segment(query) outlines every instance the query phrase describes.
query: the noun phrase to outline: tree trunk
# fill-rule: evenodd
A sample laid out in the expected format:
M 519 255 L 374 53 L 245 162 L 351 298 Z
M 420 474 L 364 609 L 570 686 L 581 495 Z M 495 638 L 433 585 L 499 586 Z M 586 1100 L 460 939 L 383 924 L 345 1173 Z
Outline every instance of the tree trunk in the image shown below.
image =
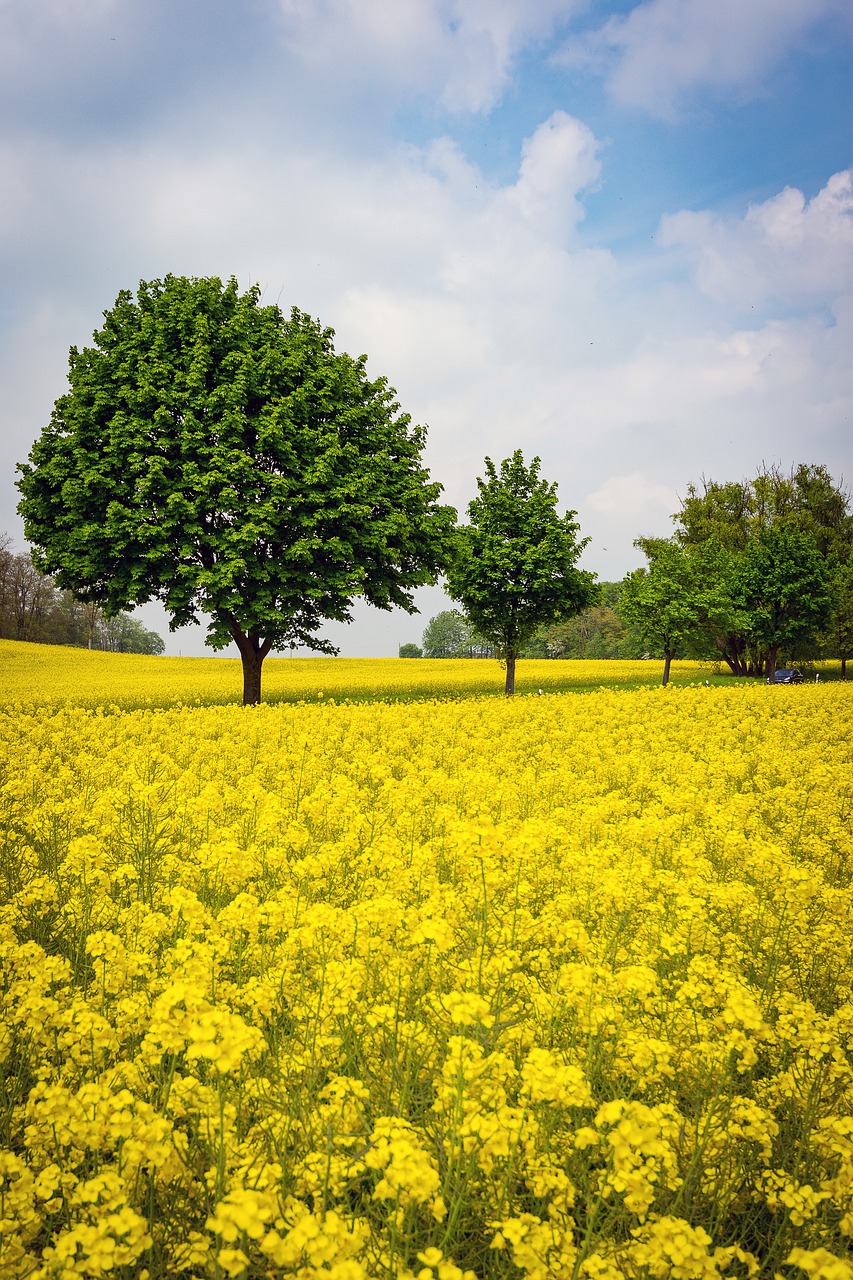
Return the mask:
M 846 657 L 841 657 L 841 680 L 846 680 L 846 665 L 847 661 Z
M 766 675 L 768 683 L 773 683 L 776 667 L 778 645 L 772 645 L 767 648 L 766 663 Z
M 515 676 L 516 656 L 515 652 L 509 651 L 506 656 L 506 671 L 505 696 L 510 697 L 514 696 L 515 688 Z
M 732 674 L 736 676 L 742 676 L 747 674 L 746 664 L 743 659 L 742 649 L 738 637 L 731 635 L 719 637 L 714 641 L 720 650 Z
M 671 663 L 673 654 L 671 650 L 665 648 L 665 662 L 662 682 L 662 686 L 666 687 L 669 681 Z
M 263 639 L 256 633 L 245 633 L 233 616 L 228 614 L 228 626 L 241 655 L 243 674 L 243 706 L 259 705 L 261 698 L 261 683 L 262 663 L 272 647 L 272 640 Z
M 87 638 L 87 648 L 92 651 L 95 631 L 98 619 L 98 606 L 93 602 L 86 602 L 83 607 Z
M 243 651 L 241 655 L 243 671 L 243 706 L 259 705 L 261 699 L 261 678 L 263 658 L 257 653 Z

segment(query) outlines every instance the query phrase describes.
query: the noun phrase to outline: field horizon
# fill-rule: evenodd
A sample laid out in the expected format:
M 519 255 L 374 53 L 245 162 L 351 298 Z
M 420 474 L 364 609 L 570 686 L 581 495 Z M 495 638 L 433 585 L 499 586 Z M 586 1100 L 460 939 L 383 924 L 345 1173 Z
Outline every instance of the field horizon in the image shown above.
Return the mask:
M 120 706 L 223 705 L 241 701 L 242 671 L 239 657 L 184 657 L 125 654 L 0 639 L 0 682 L 3 704 L 60 704 Z M 503 696 L 503 670 L 497 659 L 427 659 L 275 656 L 267 657 L 263 670 L 262 700 L 273 704 L 327 699 L 357 701 Z M 519 696 L 564 692 L 585 692 L 597 687 L 634 688 L 660 686 L 664 660 L 574 659 L 519 659 L 515 686 Z M 762 683 L 752 678 L 734 677 L 720 664 L 678 659 L 672 665 L 671 684 L 676 686 L 698 682 L 724 686 Z M 823 661 L 807 665 L 810 673 L 819 672 L 822 680 L 838 678 L 839 663 Z

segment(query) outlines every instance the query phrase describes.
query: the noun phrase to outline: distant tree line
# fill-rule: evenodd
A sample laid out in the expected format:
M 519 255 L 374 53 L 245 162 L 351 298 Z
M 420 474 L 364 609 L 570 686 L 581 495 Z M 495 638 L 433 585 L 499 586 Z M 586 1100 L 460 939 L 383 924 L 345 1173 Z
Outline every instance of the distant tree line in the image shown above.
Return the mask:
M 662 655 L 645 645 L 637 629 L 627 622 L 619 610 L 622 583 L 602 582 L 598 584 L 601 602 L 566 620 L 539 627 L 520 655 L 525 658 L 632 659 Z M 471 623 L 460 611 L 443 611 L 429 620 L 420 645 L 411 644 L 400 646 L 400 657 L 460 658 L 494 656 L 494 649 L 477 634 Z
M 608 659 L 660 658 L 664 663 L 663 683 L 668 682 L 671 660 L 682 656 L 713 660 L 727 665 L 732 674 L 772 678 L 777 666 L 824 657 L 840 658 L 843 678 L 853 650 L 853 518 L 850 496 L 821 465 L 801 465 L 786 473 L 775 467 L 764 468 L 750 481 L 691 485 L 674 520 L 676 528 L 672 538 L 638 538 L 635 544 L 646 554 L 647 566 L 628 574 L 622 582 L 598 582 L 598 602 L 569 618 L 540 627 L 522 650 L 522 657 Z M 451 657 L 489 656 L 470 621 L 459 611 L 447 611 L 431 619 L 424 633 L 422 648 L 410 644 L 400 656 Z
M 428 622 L 422 637 L 423 655 L 432 658 L 489 658 L 494 656 L 494 647 L 478 633 L 472 622 L 460 610 L 447 610 L 437 615 Z
M 57 589 L 51 578 L 40 573 L 34 566 L 29 554 L 12 552 L 10 538 L 0 535 L 0 639 L 6 639 L 82 647 L 117 652 L 160 655 L 165 647 L 160 636 L 126 613 L 107 618 L 95 603 L 79 601 L 70 591 Z

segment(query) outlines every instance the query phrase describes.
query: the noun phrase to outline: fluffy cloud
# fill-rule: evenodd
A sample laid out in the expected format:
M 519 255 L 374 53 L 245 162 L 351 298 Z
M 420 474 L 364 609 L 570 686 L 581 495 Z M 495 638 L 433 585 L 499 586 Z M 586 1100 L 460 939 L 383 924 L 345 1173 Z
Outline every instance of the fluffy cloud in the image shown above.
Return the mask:
M 589 128 L 563 111 L 557 111 L 523 144 L 521 165 L 518 181 L 508 194 L 527 221 L 550 238 L 562 239 L 568 223 L 575 223 L 583 218 L 584 210 L 577 197 L 595 184 L 601 172 L 597 155 L 599 144 Z
M 505 85 L 515 56 L 531 41 L 541 39 L 582 6 L 580 0 L 319 0 L 279 0 L 284 38 L 290 49 L 306 62 L 319 68 L 335 68 L 336 75 L 350 82 L 380 77 L 383 81 L 438 95 L 446 106 L 454 110 L 482 111 L 493 105 Z
M 789 187 L 767 201 L 751 206 L 743 219 L 718 217 L 706 212 L 683 212 L 663 218 L 659 235 L 661 246 L 684 250 L 695 264 L 697 282 L 703 291 L 719 302 L 741 307 L 763 307 L 770 301 L 790 305 L 826 305 L 853 289 L 853 173 L 849 170 L 836 173 L 810 202 L 801 191 Z
M 624 15 L 610 17 L 601 27 L 565 47 L 560 59 L 567 64 L 585 63 L 604 72 L 610 90 L 619 101 L 665 116 L 672 115 L 684 98 L 698 89 L 750 97 L 759 90 L 767 74 L 822 20 L 845 13 L 845 0 L 685 0 L 646 0 Z
M 627 552 L 634 538 L 641 536 L 669 536 L 672 531 L 671 515 L 678 509 L 679 499 L 675 489 L 652 480 L 644 470 L 637 470 L 627 474 L 613 474 L 601 486 L 586 497 L 583 503 L 583 532 L 590 537 L 596 549 L 594 559 L 603 580 L 619 579 L 630 563 L 642 563 L 640 552 Z

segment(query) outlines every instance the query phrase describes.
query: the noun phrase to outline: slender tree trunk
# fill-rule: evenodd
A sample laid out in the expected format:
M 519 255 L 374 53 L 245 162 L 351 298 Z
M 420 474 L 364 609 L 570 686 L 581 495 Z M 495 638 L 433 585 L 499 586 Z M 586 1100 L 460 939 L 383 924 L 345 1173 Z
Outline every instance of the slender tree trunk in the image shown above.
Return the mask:
M 515 678 L 516 656 L 515 651 L 509 651 L 506 656 L 506 671 L 505 696 L 510 697 L 514 696 L 515 688 Z
M 841 657 L 841 680 L 846 680 L 846 667 L 847 661 L 846 657 Z
M 768 683 L 772 683 L 774 679 L 776 668 L 777 655 L 778 645 L 772 645 L 767 648 L 766 663 L 766 675 Z
M 261 683 L 262 663 L 272 647 L 271 640 L 263 638 L 256 633 L 245 633 L 232 615 L 228 614 L 228 627 L 241 655 L 243 674 L 243 706 L 258 705 L 261 700 Z
M 669 681 L 671 663 L 673 654 L 671 650 L 665 648 L 665 660 L 662 683 L 662 687 L 666 687 Z
M 87 648 L 91 651 L 93 648 L 94 636 L 98 618 L 98 606 L 93 602 L 86 602 L 83 607 L 87 638 Z

